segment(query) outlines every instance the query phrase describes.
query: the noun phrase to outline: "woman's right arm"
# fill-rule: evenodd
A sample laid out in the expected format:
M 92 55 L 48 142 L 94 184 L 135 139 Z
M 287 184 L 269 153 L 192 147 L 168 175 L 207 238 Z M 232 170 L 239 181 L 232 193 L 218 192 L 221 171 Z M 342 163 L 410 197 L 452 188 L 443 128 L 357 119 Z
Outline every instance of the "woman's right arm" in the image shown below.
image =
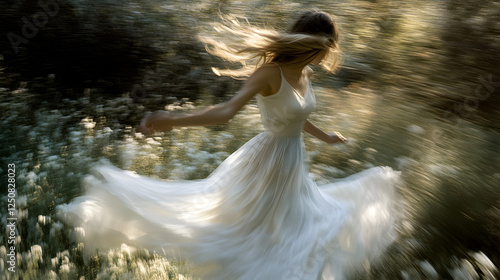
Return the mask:
M 264 65 L 258 69 L 250 76 L 242 87 L 233 98 L 226 102 L 208 107 L 200 111 L 189 114 L 174 115 L 166 111 L 156 111 L 150 115 L 143 118 L 140 125 L 140 129 L 143 134 L 149 135 L 157 131 L 168 131 L 177 126 L 205 126 L 226 123 L 254 96 L 269 86 L 269 79 L 274 67 Z

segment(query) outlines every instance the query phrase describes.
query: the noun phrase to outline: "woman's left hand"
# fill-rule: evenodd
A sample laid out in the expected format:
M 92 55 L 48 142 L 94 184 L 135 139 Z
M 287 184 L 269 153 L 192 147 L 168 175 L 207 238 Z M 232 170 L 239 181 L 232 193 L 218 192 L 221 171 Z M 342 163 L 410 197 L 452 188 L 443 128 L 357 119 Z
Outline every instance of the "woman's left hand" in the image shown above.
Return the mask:
M 326 143 L 331 144 L 342 143 L 346 143 L 348 140 L 338 132 L 334 132 L 327 135 L 329 136 L 327 141 L 326 142 Z

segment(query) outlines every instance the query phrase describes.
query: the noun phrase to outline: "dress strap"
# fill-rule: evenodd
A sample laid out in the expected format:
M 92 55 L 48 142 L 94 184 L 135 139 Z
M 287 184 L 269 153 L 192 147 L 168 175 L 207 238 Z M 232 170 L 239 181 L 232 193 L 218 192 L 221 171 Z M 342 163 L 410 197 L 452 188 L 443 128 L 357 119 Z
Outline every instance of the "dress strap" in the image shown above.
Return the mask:
M 281 76 L 283 76 L 283 73 L 281 68 L 279 64 L 275 62 L 269 62 L 272 63 L 278 66 L 280 70 Z

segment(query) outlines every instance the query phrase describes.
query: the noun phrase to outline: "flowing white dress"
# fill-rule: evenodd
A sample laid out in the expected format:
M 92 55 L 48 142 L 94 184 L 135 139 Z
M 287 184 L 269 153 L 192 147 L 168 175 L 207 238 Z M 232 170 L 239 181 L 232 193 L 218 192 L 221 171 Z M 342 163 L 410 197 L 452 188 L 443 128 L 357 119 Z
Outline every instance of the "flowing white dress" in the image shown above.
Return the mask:
M 265 129 L 231 155 L 206 179 L 187 181 L 163 181 L 142 176 L 110 166 L 96 167 L 96 175 L 86 178 L 88 189 L 86 194 L 59 208 L 67 221 L 85 230 L 85 245 L 87 249 L 115 246 L 125 243 L 150 249 L 165 249 L 167 254 L 189 259 L 202 275 L 202 279 L 249 279 L 343 279 L 346 270 L 382 252 L 394 239 L 393 193 L 400 174 L 387 167 L 375 167 L 333 183 L 319 186 L 309 177 L 306 165 L 302 129 L 307 117 L 314 109 L 316 101 L 310 83 L 303 97 L 299 95 L 281 74 L 281 87 L 277 93 L 267 97 L 256 95 Z

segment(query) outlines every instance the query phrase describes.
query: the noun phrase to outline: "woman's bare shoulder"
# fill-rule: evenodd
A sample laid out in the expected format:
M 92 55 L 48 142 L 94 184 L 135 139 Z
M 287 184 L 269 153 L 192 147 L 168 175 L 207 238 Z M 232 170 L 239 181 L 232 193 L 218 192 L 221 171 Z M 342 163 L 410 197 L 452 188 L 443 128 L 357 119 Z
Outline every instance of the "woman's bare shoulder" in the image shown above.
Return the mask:
M 279 74 L 280 72 L 280 67 L 275 63 L 263 63 L 257 70 L 257 71 L 261 71 L 266 73 L 267 74 Z
M 281 83 L 280 69 L 278 65 L 274 63 L 265 63 L 258 68 L 253 74 L 263 77 L 267 85 L 262 89 L 261 94 L 264 96 L 271 95 L 275 93 L 279 90 Z
M 312 68 L 308 66 L 307 65 L 304 69 L 305 72 L 307 76 L 308 77 L 310 78 L 312 76 L 314 72 Z
M 280 81 L 280 68 L 277 64 L 273 63 L 266 63 L 257 68 L 253 75 L 256 75 L 265 77 L 265 81 L 266 80 L 271 83 Z

